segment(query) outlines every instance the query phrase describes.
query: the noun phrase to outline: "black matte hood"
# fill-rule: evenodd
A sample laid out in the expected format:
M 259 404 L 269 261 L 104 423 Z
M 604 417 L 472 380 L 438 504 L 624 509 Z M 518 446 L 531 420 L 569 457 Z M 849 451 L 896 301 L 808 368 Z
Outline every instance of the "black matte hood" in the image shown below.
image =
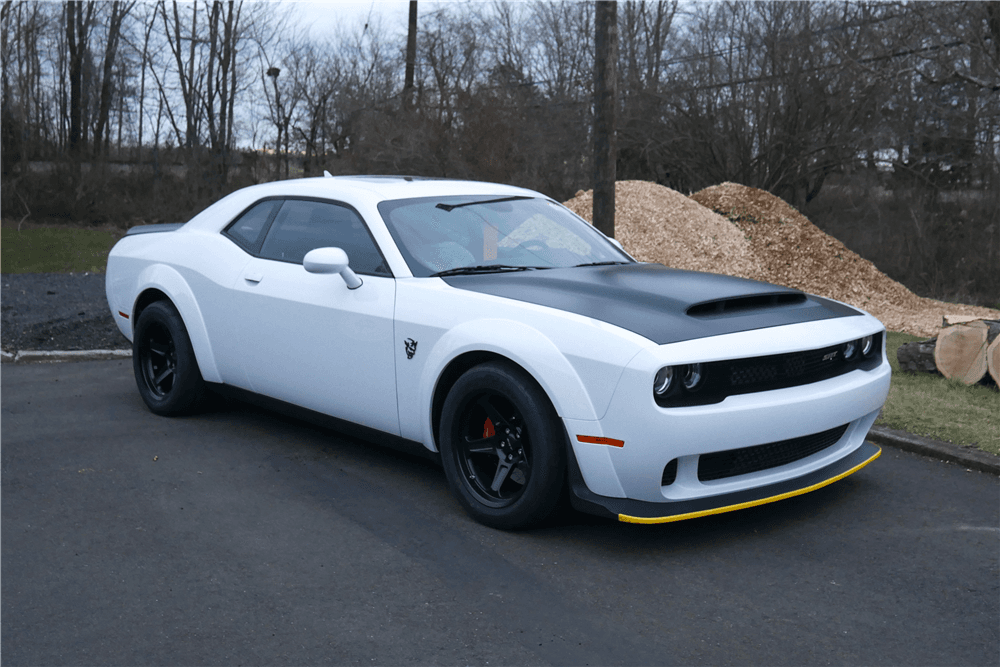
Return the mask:
M 817 320 L 861 315 L 860 311 L 830 300 L 805 294 L 793 289 L 722 275 L 670 269 L 658 264 L 637 263 L 633 264 L 452 276 L 441 278 L 450 286 L 563 310 L 606 322 L 634 332 L 660 345 L 716 335 Z

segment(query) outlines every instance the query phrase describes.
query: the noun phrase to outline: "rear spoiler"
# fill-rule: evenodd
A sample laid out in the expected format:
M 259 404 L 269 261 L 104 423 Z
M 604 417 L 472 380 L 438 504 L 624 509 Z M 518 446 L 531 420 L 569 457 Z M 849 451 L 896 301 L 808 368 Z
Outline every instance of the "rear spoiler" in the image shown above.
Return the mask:
M 158 224 L 151 224 L 138 226 L 130 228 L 126 233 L 126 235 L 134 235 L 150 233 L 168 232 L 176 230 L 183 226 L 184 223 L 162 223 Z

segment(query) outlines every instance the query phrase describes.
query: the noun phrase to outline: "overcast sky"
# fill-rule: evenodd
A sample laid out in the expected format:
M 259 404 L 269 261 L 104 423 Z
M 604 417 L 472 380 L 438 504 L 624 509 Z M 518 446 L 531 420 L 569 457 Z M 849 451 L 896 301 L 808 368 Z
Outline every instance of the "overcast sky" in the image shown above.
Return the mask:
M 384 28 L 389 32 L 406 31 L 409 8 L 409 0 L 281 0 L 293 7 L 293 12 L 301 18 L 304 26 L 308 26 L 314 38 L 319 38 L 325 33 L 332 33 L 341 27 L 350 28 L 356 25 L 363 26 L 370 17 L 380 17 Z M 431 10 L 441 2 L 421 1 L 418 5 L 418 23 L 420 14 Z

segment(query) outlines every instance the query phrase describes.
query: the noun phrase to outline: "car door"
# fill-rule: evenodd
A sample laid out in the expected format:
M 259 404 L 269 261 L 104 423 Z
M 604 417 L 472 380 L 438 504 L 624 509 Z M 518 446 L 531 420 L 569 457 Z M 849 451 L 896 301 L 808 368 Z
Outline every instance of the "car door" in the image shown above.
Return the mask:
M 393 320 L 395 281 L 361 217 L 351 207 L 327 201 L 289 199 L 282 201 L 264 238 L 233 287 L 233 298 L 229 310 L 233 319 L 232 338 L 252 391 L 389 433 L 399 435 L 393 351 Z M 347 253 L 350 267 L 362 278 L 362 286 L 351 290 L 339 274 L 312 274 L 303 269 L 302 260 L 307 251 L 322 247 L 339 247 Z

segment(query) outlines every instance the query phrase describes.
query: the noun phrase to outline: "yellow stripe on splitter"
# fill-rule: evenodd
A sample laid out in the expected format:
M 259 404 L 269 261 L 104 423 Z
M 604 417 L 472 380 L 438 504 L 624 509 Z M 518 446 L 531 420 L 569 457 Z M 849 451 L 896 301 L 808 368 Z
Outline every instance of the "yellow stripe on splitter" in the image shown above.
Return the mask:
M 870 463 L 880 456 L 881 448 L 873 456 L 854 467 L 836 476 L 811 486 L 770 497 L 738 504 L 672 516 L 648 518 L 631 516 L 619 513 L 619 521 L 640 524 L 655 524 L 679 521 L 744 509 L 778 501 L 810 492 L 826 486 L 846 477 L 856 472 Z

